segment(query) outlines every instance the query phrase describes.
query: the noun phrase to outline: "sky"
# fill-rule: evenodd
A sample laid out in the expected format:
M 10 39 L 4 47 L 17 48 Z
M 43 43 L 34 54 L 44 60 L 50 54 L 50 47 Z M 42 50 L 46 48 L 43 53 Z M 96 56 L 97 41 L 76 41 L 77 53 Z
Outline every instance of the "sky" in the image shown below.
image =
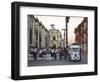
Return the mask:
M 35 17 L 39 19 L 39 20 L 48 30 L 52 28 L 51 27 L 50 25 L 52 24 L 56 25 L 54 27 L 55 29 L 59 29 L 61 32 L 63 38 L 64 32 L 65 31 L 61 30 L 66 28 L 66 22 L 65 24 L 66 20 L 65 22 L 65 17 L 61 16 L 42 16 L 38 15 L 37 17 L 35 14 Z M 70 44 L 75 42 L 75 38 L 74 29 L 82 22 L 83 18 L 84 17 L 70 17 L 68 24 L 68 43 Z

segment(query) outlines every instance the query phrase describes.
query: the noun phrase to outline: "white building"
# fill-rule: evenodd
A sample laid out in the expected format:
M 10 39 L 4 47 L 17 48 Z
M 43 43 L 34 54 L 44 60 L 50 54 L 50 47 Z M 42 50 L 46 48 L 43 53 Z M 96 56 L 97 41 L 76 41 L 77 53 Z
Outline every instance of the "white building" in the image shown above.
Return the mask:
M 53 28 L 49 30 L 50 41 L 49 45 L 50 43 L 50 47 L 52 47 L 57 48 L 62 46 L 61 39 L 62 41 L 62 36 L 60 31 L 54 28 Z

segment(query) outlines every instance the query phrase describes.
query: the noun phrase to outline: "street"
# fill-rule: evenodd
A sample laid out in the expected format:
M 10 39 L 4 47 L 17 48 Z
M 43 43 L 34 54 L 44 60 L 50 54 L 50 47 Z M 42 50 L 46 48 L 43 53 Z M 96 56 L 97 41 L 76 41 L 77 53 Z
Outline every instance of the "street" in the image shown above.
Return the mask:
M 35 60 L 31 58 L 32 59 L 28 59 L 28 64 L 29 68 L 31 66 L 45 66 L 58 65 L 70 65 L 83 64 L 87 64 L 87 58 L 88 58 L 86 54 L 82 54 L 81 56 L 81 60 L 79 61 L 74 62 L 76 61 L 70 61 L 68 56 L 65 61 L 64 59 L 61 60 L 54 60 L 53 58 L 45 60 L 43 58 L 41 59 Z

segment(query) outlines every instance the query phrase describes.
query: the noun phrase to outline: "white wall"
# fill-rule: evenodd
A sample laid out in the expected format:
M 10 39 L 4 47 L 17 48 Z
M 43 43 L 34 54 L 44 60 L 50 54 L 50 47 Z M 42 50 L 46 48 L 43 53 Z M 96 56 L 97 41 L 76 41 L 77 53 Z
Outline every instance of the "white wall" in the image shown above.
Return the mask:
M 12 82 L 14 81 L 10 79 L 11 65 L 11 2 L 15 1 L 13 0 L 1 0 L 0 3 L 0 82 Z M 97 6 L 98 6 L 98 11 L 100 8 L 100 0 L 21 0 L 19 1 L 34 2 L 49 3 L 64 4 L 79 5 Z M 65 81 L 69 82 L 67 81 L 72 82 L 86 82 L 86 81 L 90 82 L 92 81 L 99 82 L 100 75 L 96 76 L 92 76 L 76 77 L 71 77 L 61 78 L 45 79 L 34 80 L 36 82 L 49 82 L 53 81 L 58 82 L 56 81 L 61 82 L 67 82 Z M 34 81 L 32 80 L 26 80 L 26 82 L 30 81 L 30 82 Z M 97 35 L 100 35 L 100 28 L 97 30 L 99 30 L 99 34 Z M 98 42 L 100 42 L 100 36 L 98 39 Z M 100 62 L 99 64 L 99 69 L 100 67 Z M 99 46 L 100 49 L 100 44 L 98 44 Z M 100 55 L 97 57 L 100 58 Z M 100 50 L 99 53 L 97 54 L 100 54 Z M 100 18 L 100 16 L 97 17 Z M 98 20 L 99 22 L 100 20 L 100 19 Z M 100 60 L 98 61 L 99 63 L 100 61 Z M 99 13 L 100 15 L 100 10 Z M 100 23 L 99 25 L 98 28 L 100 25 Z M 99 72 L 100 74 L 100 71 Z

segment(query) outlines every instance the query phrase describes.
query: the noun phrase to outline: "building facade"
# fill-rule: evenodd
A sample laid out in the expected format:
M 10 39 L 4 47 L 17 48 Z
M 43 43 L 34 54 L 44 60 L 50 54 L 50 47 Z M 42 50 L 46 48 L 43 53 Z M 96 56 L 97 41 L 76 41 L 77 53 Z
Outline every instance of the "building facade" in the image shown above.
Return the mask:
M 88 47 L 88 32 L 87 31 L 88 27 L 87 29 L 88 25 L 88 19 L 85 17 L 81 23 L 79 24 L 77 28 L 76 27 L 74 31 L 75 35 L 75 43 L 80 45 L 81 49 L 82 54 L 83 53 L 86 53 L 87 55 Z
M 49 32 L 39 20 L 32 15 L 28 15 L 28 47 L 35 47 L 40 48 L 49 47 Z
M 53 28 L 49 30 L 50 41 L 49 45 L 50 43 L 50 47 L 57 48 L 62 47 L 63 43 L 62 45 L 62 36 L 60 31 L 54 28 Z
M 57 29 L 53 28 L 49 30 L 37 19 L 39 18 L 37 18 L 32 15 L 28 15 L 28 45 L 29 49 L 30 47 L 45 48 L 46 46 L 46 48 L 50 47 L 55 48 L 64 47 L 65 45 L 65 41 L 66 40 L 62 39 L 62 36 L 61 32 Z

